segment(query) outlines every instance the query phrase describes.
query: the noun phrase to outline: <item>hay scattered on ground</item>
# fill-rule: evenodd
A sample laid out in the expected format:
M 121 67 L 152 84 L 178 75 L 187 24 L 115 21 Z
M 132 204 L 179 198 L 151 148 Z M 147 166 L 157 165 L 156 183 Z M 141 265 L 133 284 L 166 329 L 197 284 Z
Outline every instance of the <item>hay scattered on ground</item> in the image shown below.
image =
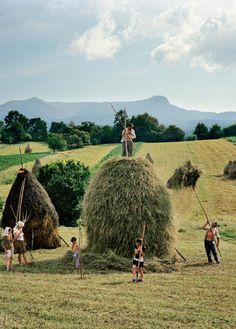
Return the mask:
M 174 234 L 173 219 L 171 213 L 171 206 L 168 192 L 164 188 L 153 167 L 148 161 L 140 159 L 126 158 L 116 158 L 104 164 L 100 170 L 93 178 L 89 185 L 84 201 L 84 218 L 87 231 L 89 251 L 100 253 L 105 253 L 110 249 L 116 254 L 123 257 L 130 257 L 133 255 L 135 239 L 141 236 L 145 225 L 145 242 L 147 255 L 152 256 L 163 257 L 173 252 Z
M 127 258 L 119 256 L 109 249 L 106 253 L 99 254 L 84 250 L 81 254 L 82 255 L 83 267 L 83 271 L 88 272 L 94 272 L 105 273 L 111 271 L 131 272 L 132 264 L 132 258 Z M 146 273 L 150 272 L 163 273 L 168 273 L 179 270 L 179 266 L 176 262 L 176 258 L 174 257 L 166 259 L 160 259 L 156 257 L 152 257 L 145 260 L 145 269 Z M 67 250 L 67 252 L 62 260 L 63 264 L 68 264 L 68 268 L 72 265 L 72 252 Z
M 202 171 L 196 167 L 192 165 L 191 161 L 187 161 L 184 165 L 176 169 L 174 174 L 170 178 L 167 182 L 167 187 L 171 189 L 176 189 L 176 190 L 184 188 L 195 188 L 197 182 L 199 178 L 202 174 Z
M 2 217 L 2 226 L 3 228 L 7 226 L 14 227 L 16 222 L 13 212 L 17 215 L 18 202 L 23 180 L 25 183 L 21 213 L 21 217 L 17 216 L 17 218 L 23 220 L 25 215 L 29 218 L 24 227 L 24 232 L 27 243 L 32 249 L 45 248 L 55 248 L 61 245 L 57 230 L 58 224 L 58 215 L 47 193 L 42 186 L 32 174 L 26 169 L 21 169 L 8 195 Z

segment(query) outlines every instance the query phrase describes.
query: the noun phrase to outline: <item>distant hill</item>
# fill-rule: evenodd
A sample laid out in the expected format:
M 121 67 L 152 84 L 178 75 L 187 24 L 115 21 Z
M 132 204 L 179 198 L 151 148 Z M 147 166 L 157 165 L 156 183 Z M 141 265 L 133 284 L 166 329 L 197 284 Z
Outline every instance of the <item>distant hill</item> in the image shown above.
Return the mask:
M 30 118 L 35 117 L 40 117 L 46 121 L 49 125 L 53 121 L 61 121 L 68 122 L 72 121 L 78 124 L 84 121 L 92 121 L 98 124 L 112 124 L 114 119 L 114 113 L 108 102 L 47 102 L 41 99 L 35 97 L 30 99 L 22 100 L 10 101 L 0 105 L 0 119 L 4 119 L 4 118 L 10 110 L 17 110 Z M 166 125 L 174 124 L 182 128 L 188 133 L 192 131 L 198 122 L 204 122 L 208 127 L 215 123 L 216 123 L 223 127 L 230 125 L 236 122 L 236 112 L 227 112 L 219 113 L 190 110 L 183 109 L 169 103 L 168 99 L 163 96 L 154 96 L 145 100 L 131 101 L 113 102 L 113 104 L 117 110 L 126 108 L 129 116 L 140 114 L 146 112 L 158 118 L 159 122 Z

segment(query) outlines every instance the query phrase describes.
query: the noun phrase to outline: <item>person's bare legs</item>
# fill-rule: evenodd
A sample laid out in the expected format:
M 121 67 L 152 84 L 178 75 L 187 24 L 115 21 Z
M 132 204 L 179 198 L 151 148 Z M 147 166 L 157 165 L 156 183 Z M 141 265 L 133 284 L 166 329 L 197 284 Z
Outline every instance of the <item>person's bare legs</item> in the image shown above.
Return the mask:
M 10 260 L 6 255 L 6 270 L 8 271 L 9 270 Z
M 25 253 L 22 254 L 23 256 L 24 261 L 27 265 L 28 262 L 27 261 L 26 254 Z
M 18 254 L 18 261 L 21 266 L 22 261 L 21 260 L 21 254 Z
M 139 268 L 141 280 L 143 281 L 143 267 L 141 267 Z
M 11 257 L 9 261 L 9 269 L 12 270 L 12 266 L 13 258 Z
M 134 265 L 133 264 L 132 269 L 133 281 L 136 280 L 137 267 L 138 266 Z

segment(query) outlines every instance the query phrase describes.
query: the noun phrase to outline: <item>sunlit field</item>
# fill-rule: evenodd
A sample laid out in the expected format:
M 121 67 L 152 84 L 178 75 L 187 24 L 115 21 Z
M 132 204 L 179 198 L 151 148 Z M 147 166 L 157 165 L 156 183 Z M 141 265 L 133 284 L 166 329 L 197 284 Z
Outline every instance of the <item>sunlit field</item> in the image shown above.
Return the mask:
M 236 147 L 230 142 L 223 140 L 143 144 L 136 155 L 144 159 L 148 151 L 155 162 L 155 167 L 164 185 L 175 169 L 189 159 L 203 171 L 196 190 L 210 218 L 215 219 L 220 223 L 222 260 L 219 265 L 208 266 L 203 244 L 204 231 L 199 228 L 206 220 L 191 190 L 175 192 L 170 191 L 176 225 L 177 247 L 187 259 L 186 263 L 178 256 L 178 271 L 167 274 L 161 273 L 146 273 L 144 283 L 131 284 L 131 273 L 107 271 L 103 274 L 85 269 L 85 279 L 81 280 L 70 262 L 65 262 L 65 255 L 69 249 L 62 241 L 62 247 L 54 250 L 40 250 L 32 252 L 35 261 L 33 265 L 18 266 L 16 258 L 14 262 L 14 271 L 10 273 L 5 272 L 3 253 L 0 260 L 0 275 L 2 286 L 0 294 L 1 301 L 0 314 L 0 328 L 19 329 L 41 328 L 48 329 L 101 328 L 117 329 L 130 328 L 174 328 L 187 329 L 191 328 L 202 329 L 232 329 L 236 328 L 236 281 L 235 277 L 236 253 L 236 206 L 234 201 L 236 197 L 236 181 L 226 179 L 222 174 L 227 161 L 236 159 Z M 43 159 L 43 163 L 50 162 L 56 159 L 74 158 L 92 166 L 101 160 L 115 145 L 93 146 L 78 150 L 59 153 Z M 86 245 L 86 235 L 84 231 L 79 232 L 79 228 L 69 228 L 59 227 L 60 235 L 69 243 L 72 236 L 80 237 L 83 249 Z M 231 231 L 231 238 L 225 233 Z

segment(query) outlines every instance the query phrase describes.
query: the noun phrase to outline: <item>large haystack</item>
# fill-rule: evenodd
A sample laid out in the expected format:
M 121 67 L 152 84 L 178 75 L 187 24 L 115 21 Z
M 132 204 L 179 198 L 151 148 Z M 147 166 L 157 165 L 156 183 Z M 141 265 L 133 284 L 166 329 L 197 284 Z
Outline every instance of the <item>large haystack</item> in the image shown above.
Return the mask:
M 233 161 L 229 167 L 228 172 L 228 174 L 229 178 L 234 179 L 236 179 L 236 161 Z
M 233 163 L 234 162 L 230 160 L 226 166 L 225 165 L 224 171 L 224 175 L 228 176 L 229 172 L 229 169 Z
M 60 242 L 57 231 L 58 223 L 58 215 L 47 193 L 42 186 L 32 174 L 28 170 L 24 169 L 19 172 L 7 198 L 5 207 L 3 212 L 2 223 L 3 228 L 7 226 L 14 227 L 16 221 L 13 212 L 17 215 L 18 203 L 23 180 L 25 180 L 23 199 L 21 211 L 21 218 L 17 217 L 17 218 L 22 220 L 24 216 L 28 216 L 29 218 L 25 225 L 24 232 L 28 245 L 33 247 L 33 249 L 44 248 L 55 248 L 60 246 Z M 12 212 L 11 206 L 13 210 Z
M 162 185 L 151 164 L 147 160 L 128 158 L 119 158 L 106 162 L 90 183 L 84 201 L 84 214 L 85 224 L 87 228 L 88 242 L 88 246 L 90 250 L 102 253 L 110 249 L 120 256 L 131 257 L 133 253 L 135 239 L 142 236 L 143 229 L 145 224 L 145 233 L 144 237 L 147 250 L 147 255 L 151 256 L 163 257 L 171 254 L 173 249 L 174 235 L 173 222 L 171 214 L 171 206 L 168 193 Z

